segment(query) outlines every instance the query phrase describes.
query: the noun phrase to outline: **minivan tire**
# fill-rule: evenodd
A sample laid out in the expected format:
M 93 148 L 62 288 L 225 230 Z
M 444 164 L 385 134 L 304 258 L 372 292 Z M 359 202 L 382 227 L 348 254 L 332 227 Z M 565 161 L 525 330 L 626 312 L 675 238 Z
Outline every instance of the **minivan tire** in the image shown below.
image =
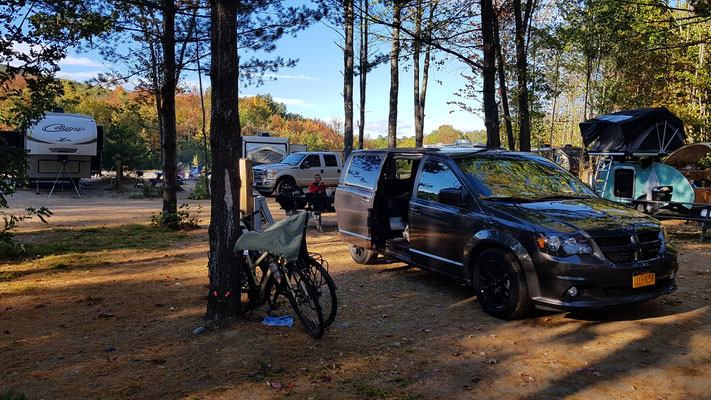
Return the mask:
M 473 281 L 479 303 L 488 314 L 503 319 L 516 319 L 526 314 L 531 309 L 532 303 L 527 289 L 524 272 L 518 260 L 515 255 L 497 248 L 491 248 L 482 252 L 476 260 L 473 275 Z
M 350 253 L 353 260 L 354 261 L 359 264 L 370 264 L 374 262 L 377 257 L 377 253 L 371 250 L 361 247 L 350 244 Z

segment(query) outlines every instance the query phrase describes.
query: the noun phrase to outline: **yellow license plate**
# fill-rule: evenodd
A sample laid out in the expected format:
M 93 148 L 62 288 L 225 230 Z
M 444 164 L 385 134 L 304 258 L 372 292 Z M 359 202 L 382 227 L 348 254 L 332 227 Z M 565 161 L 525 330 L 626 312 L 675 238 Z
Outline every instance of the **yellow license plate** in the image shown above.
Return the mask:
M 655 285 L 655 273 L 644 273 L 642 274 L 638 274 L 633 276 L 633 288 L 637 288 L 646 286 Z

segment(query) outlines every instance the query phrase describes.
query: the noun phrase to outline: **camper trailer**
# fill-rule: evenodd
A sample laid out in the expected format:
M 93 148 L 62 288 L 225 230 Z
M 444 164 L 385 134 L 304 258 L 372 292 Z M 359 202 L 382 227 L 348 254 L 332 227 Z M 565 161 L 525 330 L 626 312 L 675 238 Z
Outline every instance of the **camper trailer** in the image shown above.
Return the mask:
M 293 152 L 306 151 L 306 145 L 296 144 L 290 143 L 290 138 L 278 137 L 272 137 L 266 132 L 261 132 L 254 136 L 242 136 L 242 153 L 244 157 L 252 160 L 253 165 L 279 163 L 285 158 Z
M 681 207 L 690 209 L 695 200 L 692 186 L 680 172 L 673 168 L 660 162 L 661 158 L 684 145 L 685 139 L 683 122 L 665 108 L 651 108 L 649 109 L 627 110 L 597 117 L 579 124 L 583 140 L 588 149 L 588 155 L 597 157 L 596 178 L 592 183 L 599 195 L 611 200 L 626 203 L 633 203 L 637 200 L 658 201 L 671 200 Z
M 47 112 L 45 117 L 27 130 L 23 145 L 28 154 L 28 176 L 31 181 L 48 180 L 89 178 L 93 172 L 100 173 L 101 159 L 101 153 L 103 145 L 103 130 L 91 116 L 58 112 Z

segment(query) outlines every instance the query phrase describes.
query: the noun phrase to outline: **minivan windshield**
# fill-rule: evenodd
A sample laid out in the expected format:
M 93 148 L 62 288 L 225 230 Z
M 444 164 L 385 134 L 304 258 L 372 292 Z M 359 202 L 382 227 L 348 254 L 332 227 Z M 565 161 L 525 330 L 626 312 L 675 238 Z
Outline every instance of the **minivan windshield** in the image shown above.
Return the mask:
M 287 164 L 290 165 L 297 165 L 307 156 L 304 154 L 294 153 L 285 158 L 281 163 Z
M 594 193 L 575 177 L 554 163 L 542 158 L 515 157 L 500 155 L 480 155 L 471 158 L 457 159 L 456 162 L 482 197 L 489 200 L 519 200 L 528 201 L 596 197 Z

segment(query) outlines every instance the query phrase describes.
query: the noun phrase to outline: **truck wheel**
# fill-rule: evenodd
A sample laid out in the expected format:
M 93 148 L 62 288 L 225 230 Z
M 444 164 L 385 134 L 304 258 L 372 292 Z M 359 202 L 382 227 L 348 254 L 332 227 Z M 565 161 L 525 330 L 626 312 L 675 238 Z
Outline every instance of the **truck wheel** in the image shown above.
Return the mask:
M 361 264 L 370 264 L 375 261 L 377 257 L 377 253 L 371 250 L 367 249 L 357 246 L 351 244 L 349 245 L 350 249 L 350 253 L 352 258 L 356 263 Z
M 258 191 L 262 196 L 266 197 L 270 196 L 273 192 L 273 190 L 268 191 L 264 190 L 258 190 Z
M 290 178 L 282 178 L 277 181 L 276 187 L 275 185 L 275 190 L 277 194 L 282 192 L 295 185 L 295 182 Z
M 532 304 L 528 292 L 522 267 L 515 256 L 516 255 L 494 248 L 483 251 L 477 259 L 473 274 L 473 281 L 478 299 L 483 309 L 490 315 L 504 319 L 514 319 L 525 315 L 530 309 Z

